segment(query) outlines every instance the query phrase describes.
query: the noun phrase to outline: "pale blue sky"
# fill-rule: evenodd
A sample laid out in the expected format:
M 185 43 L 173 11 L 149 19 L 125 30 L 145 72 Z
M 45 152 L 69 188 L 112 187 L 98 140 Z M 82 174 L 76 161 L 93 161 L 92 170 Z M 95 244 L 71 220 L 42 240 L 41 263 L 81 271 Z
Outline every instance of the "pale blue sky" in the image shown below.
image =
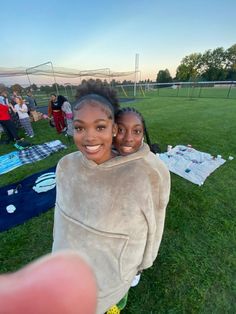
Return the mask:
M 0 67 L 31 67 L 51 60 L 54 66 L 73 68 L 80 70 L 85 70 L 103 68 L 109 68 L 113 71 L 134 71 L 135 53 L 139 53 L 139 63 L 142 79 L 148 78 L 155 79 L 157 72 L 162 69 L 168 68 L 173 76 L 182 58 L 194 52 L 201 52 L 219 47 L 228 48 L 236 43 L 236 0 L 230 0 L 155 0 L 124 0 L 112 1 L 102 0 L 96 1 L 64 0 L 18 1 L 10 0 L 1 2 L 1 38 Z

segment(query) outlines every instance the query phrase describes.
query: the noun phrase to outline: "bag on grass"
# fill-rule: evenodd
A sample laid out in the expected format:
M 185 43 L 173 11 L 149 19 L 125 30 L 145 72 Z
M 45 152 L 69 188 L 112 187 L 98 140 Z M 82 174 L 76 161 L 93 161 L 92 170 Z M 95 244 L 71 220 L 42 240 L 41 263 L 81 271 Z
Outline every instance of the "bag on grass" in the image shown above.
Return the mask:
M 38 112 L 35 110 L 30 112 L 31 119 L 34 123 L 35 122 L 39 120 L 43 119 L 43 114 L 40 112 Z
M 18 140 L 14 145 L 17 149 L 22 150 L 31 146 L 33 145 L 29 142 L 23 139 L 22 140 Z
M 161 153 L 161 151 L 160 146 L 156 143 L 154 143 L 152 144 L 151 145 L 150 149 L 151 151 L 152 152 L 155 154 L 157 153 Z
M 55 127 L 55 124 L 53 119 L 51 119 L 49 120 L 49 124 L 51 127 Z

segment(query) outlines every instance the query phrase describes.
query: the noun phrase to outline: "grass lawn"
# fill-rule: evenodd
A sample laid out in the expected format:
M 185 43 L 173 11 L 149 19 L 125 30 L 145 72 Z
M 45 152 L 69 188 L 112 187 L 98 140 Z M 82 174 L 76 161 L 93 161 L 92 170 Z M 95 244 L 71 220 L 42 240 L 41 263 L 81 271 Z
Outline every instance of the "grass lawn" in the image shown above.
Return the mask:
M 235 294 L 236 290 L 235 279 L 236 260 L 235 249 L 236 245 L 235 218 L 236 198 L 235 194 L 236 164 L 235 160 L 228 161 L 211 175 L 201 187 L 193 184 L 171 173 L 172 183 L 171 197 L 168 207 L 164 234 L 158 257 L 153 266 L 142 274 L 141 281 L 138 286 L 130 290 L 127 308 L 121 313 L 128 314 L 185 313 L 236 313 Z M 227 160 L 229 155 L 236 157 L 236 105 L 235 100 L 197 98 L 192 100 L 180 97 L 156 97 L 154 93 L 147 97 L 128 105 L 134 106 L 143 113 L 153 142 L 158 142 L 164 152 L 167 145 L 190 144 L 197 149 L 215 155 L 219 154 Z M 52 243 L 53 209 L 46 213 L 32 219 L 26 223 L 0 234 L 0 272 L 15 270 L 34 259 L 50 251 Z M 34 144 L 41 143 L 58 138 L 68 145 L 68 149 L 57 153 L 39 162 L 21 167 L 1 176 L 0 185 L 12 183 L 30 174 L 53 166 L 63 155 L 75 150 L 75 146 L 67 141 L 63 136 L 57 136 L 54 129 L 49 127 L 47 121 L 40 121 L 33 124 L 37 136 L 32 140 Z M 0 145 L 0 155 L 15 150 L 9 145 Z
M 146 90 L 145 84 L 141 85 L 137 84 L 136 93 L 138 97 L 142 97 L 152 95 L 156 95 L 164 97 L 173 97 L 196 98 L 210 98 L 221 99 L 219 98 L 226 99 L 236 99 L 236 85 L 232 85 L 231 87 L 207 87 L 204 83 L 201 87 L 197 86 L 185 86 L 180 88 L 164 87 L 164 88 L 157 85 L 151 85 L 150 91 Z M 133 85 L 127 85 L 121 86 L 117 85 L 116 89 L 121 97 L 133 97 L 134 89 Z

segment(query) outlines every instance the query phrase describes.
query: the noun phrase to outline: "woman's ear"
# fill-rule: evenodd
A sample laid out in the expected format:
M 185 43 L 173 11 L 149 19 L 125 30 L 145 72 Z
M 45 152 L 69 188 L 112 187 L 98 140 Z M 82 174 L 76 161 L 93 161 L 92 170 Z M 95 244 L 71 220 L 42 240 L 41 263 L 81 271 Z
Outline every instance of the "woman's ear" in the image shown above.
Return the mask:
M 116 123 L 113 123 L 112 131 L 113 137 L 116 137 L 118 131 L 118 127 Z

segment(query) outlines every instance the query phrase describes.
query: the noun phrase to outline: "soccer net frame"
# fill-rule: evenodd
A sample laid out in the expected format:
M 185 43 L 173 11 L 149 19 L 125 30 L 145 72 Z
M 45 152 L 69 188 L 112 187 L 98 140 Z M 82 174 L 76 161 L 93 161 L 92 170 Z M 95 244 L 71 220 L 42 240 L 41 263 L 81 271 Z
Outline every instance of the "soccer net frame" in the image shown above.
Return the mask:
M 53 65 L 51 61 L 47 62 L 46 62 L 33 67 L 28 68 L 25 70 L 30 86 L 32 85 L 32 81 L 30 79 L 30 75 L 36 75 L 51 76 L 53 77 L 54 82 L 56 90 L 56 94 L 58 95 L 59 94 L 57 80 L 56 82 L 56 77 Z M 48 70 L 41 67 L 46 67 L 44 66 L 49 66 L 49 69 L 52 69 L 50 70 Z

